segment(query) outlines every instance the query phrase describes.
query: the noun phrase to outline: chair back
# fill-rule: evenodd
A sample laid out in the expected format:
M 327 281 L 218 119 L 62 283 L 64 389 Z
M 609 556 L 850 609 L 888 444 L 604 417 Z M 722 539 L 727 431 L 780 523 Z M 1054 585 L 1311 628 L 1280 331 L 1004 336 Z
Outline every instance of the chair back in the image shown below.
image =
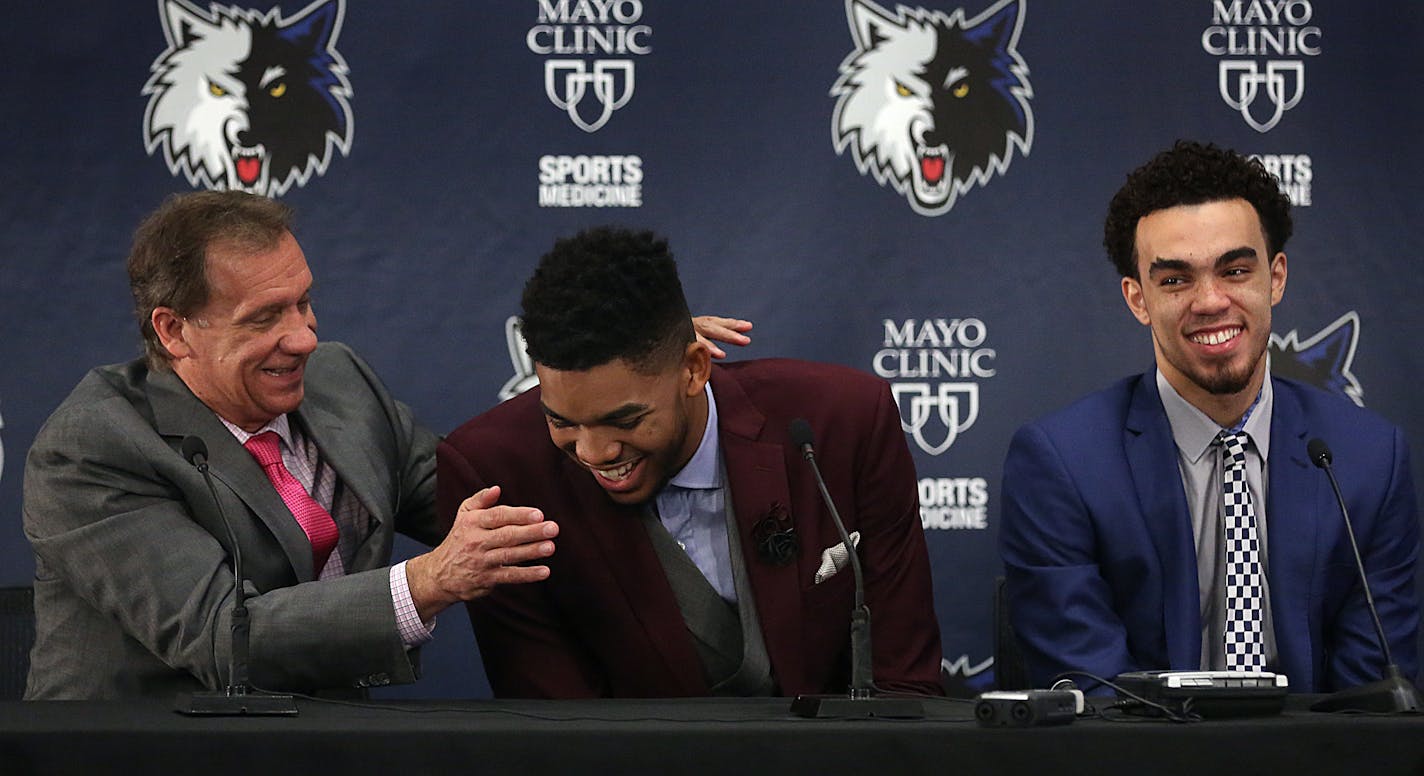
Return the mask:
M 24 694 L 30 661 L 30 652 L 35 640 L 35 625 L 32 587 L 0 587 L 0 700 L 20 700 Z
M 1009 603 L 1005 591 L 1005 579 L 1001 576 L 995 579 L 993 607 L 995 644 L 994 642 L 994 654 L 995 684 L 999 690 L 1011 690 L 1028 689 L 1027 671 L 1016 634 L 1011 624 Z

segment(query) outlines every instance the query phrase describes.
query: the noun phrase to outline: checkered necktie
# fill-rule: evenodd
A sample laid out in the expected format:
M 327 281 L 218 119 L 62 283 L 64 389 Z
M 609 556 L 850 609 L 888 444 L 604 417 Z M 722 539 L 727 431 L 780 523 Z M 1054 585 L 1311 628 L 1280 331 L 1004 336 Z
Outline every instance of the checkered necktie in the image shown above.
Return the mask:
M 1256 516 L 1247 482 L 1245 463 L 1245 447 L 1249 437 L 1243 432 L 1223 432 L 1216 437 L 1224 449 L 1224 534 L 1226 558 L 1225 579 L 1226 588 L 1224 640 L 1225 668 L 1232 671 L 1255 671 L 1264 669 L 1264 652 L 1262 634 L 1262 584 L 1260 554 L 1256 528 Z
M 319 576 L 337 542 L 338 530 L 336 523 L 327 510 L 308 494 L 306 490 L 284 465 L 280 451 L 280 437 L 276 432 L 268 431 L 250 438 L 244 446 L 261 466 L 279 495 L 312 543 L 314 575 Z

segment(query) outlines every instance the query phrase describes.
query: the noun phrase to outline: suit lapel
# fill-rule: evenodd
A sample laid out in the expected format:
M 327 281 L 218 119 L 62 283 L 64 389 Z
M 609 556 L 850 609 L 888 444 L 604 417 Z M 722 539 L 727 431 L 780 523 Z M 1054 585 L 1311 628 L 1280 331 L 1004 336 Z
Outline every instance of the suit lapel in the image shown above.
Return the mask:
M 1266 519 L 1268 528 L 1266 560 L 1270 584 L 1271 612 L 1281 671 L 1305 687 L 1316 663 L 1310 653 L 1312 622 L 1317 616 L 1315 606 L 1303 607 L 1299 602 L 1318 601 L 1319 597 L 1311 588 L 1312 580 L 1324 578 L 1317 574 L 1317 535 L 1322 506 L 1332 504 L 1334 499 L 1324 476 L 1314 470 L 1305 453 L 1308 431 L 1303 412 L 1292 389 L 1280 381 L 1273 381 L 1273 401 Z
M 1170 666 L 1200 666 L 1201 636 L 1200 602 L 1194 538 L 1191 534 L 1191 521 L 1183 489 L 1175 442 L 1155 384 L 1155 373 L 1149 372 L 1141 377 L 1131 396 L 1124 436 L 1124 445 L 1142 515 L 1162 566 L 1165 639 Z
M 155 427 L 163 436 L 179 438 L 190 435 L 200 436 L 208 447 L 209 468 L 213 478 L 229 487 L 277 539 L 299 580 L 306 581 L 314 578 L 310 541 L 257 463 L 209 408 L 196 398 L 182 381 L 173 372 L 150 372 L 146 388 L 154 415 Z M 227 519 L 237 519 L 237 515 L 229 515 Z
M 719 438 L 746 571 L 753 592 L 763 638 L 778 684 L 783 687 L 804 685 L 804 664 L 801 652 L 803 642 L 800 586 L 797 563 L 774 565 L 761 559 L 755 550 L 755 526 L 768 516 L 775 504 L 789 509 L 791 502 L 783 444 L 762 439 L 767 421 L 732 376 L 715 366 L 712 373 L 712 387 L 719 415 Z

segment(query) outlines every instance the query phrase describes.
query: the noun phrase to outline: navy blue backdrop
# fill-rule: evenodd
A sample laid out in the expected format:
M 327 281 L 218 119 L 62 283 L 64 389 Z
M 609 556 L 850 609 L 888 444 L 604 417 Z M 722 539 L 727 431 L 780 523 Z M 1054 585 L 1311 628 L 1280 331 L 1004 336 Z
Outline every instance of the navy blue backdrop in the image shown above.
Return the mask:
M 1264 158 L 1298 203 L 1286 300 L 1276 309 L 1274 369 L 1306 373 L 1402 424 L 1413 440 L 1424 439 L 1418 395 L 1424 276 L 1415 270 L 1424 205 L 1411 191 L 1424 175 L 1418 43 L 1424 36 L 1424 6 L 1409 2 L 1186 0 L 1128 3 L 1049 0 L 921 0 L 907 7 L 855 1 L 686 3 L 667 0 L 512 0 L 407 4 L 327 1 L 206 6 L 178 0 L 58 1 L 10 6 L 0 32 L 0 170 L 0 445 L 0 584 L 28 584 L 35 565 L 20 527 L 23 456 L 41 423 L 90 366 L 131 359 L 139 350 L 122 263 L 134 224 L 170 191 L 243 186 L 285 198 L 299 213 L 297 232 L 316 277 L 320 336 L 353 344 L 427 425 L 440 432 L 491 406 L 520 373 L 505 336 L 524 279 L 555 237 L 600 222 L 652 227 L 671 239 L 694 310 L 753 318 L 756 342 L 733 358 L 786 354 L 878 371 L 893 382 L 916 459 L 947 663 L 973 687 L 991 676 L 990 607 L 1002 456 L 1016 426 L 1152 361 L 1148 335 L 1127 313 L 1100 241 L 1104 207 L 1127 171 L 1179 137 L 1203 138 Z M 443 615 L 420 683 L 395 693 L 472 697 L 488 693 L 463 611 Z

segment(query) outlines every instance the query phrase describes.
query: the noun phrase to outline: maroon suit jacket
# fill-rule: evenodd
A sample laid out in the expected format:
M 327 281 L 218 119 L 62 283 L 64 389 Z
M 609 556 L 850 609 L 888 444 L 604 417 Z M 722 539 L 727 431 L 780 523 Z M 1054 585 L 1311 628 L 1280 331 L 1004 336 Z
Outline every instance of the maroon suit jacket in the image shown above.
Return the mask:
M 928 559 L 918 509 L 916 478 L 896 407 L 883 380 L 842 367 L 789 360 L 755 360 L 714 367 L 710 383 L 718 408 L 720 441 L 747 570 L 776 684 L 783 695 L 844 692 L 849 682 L 849 620 L 854 596 L 849 566 L 817 586 L 813 581 L 824 549 L 840 541 L 808 465 L 787 436 L 790 419 L 804 416 L 816 433 L 818 463 L 849 531 L 858 531 L 872 624 L 874 676 L 881 689 L 938 694 L 941 651 Z M 557 698 L 698 696 L 709 694 L 696 650 L 636 508 L 614 504 L 587 473 L 550 442 L 536 389 L 489 410 L 452 432 L 438 449 L 437 511 L 448 522 L 463 499 L 483 486 L 501 485 L 503 503 L 538 507 L 561 527 L 548 581 L 501 588 L 469 605 L 488 678 L 496 696 Z M 791 562 L 779 566 L 761 558 L 752 539 L 756 524 L 774 513 L 793 523 L 801 547 Z

